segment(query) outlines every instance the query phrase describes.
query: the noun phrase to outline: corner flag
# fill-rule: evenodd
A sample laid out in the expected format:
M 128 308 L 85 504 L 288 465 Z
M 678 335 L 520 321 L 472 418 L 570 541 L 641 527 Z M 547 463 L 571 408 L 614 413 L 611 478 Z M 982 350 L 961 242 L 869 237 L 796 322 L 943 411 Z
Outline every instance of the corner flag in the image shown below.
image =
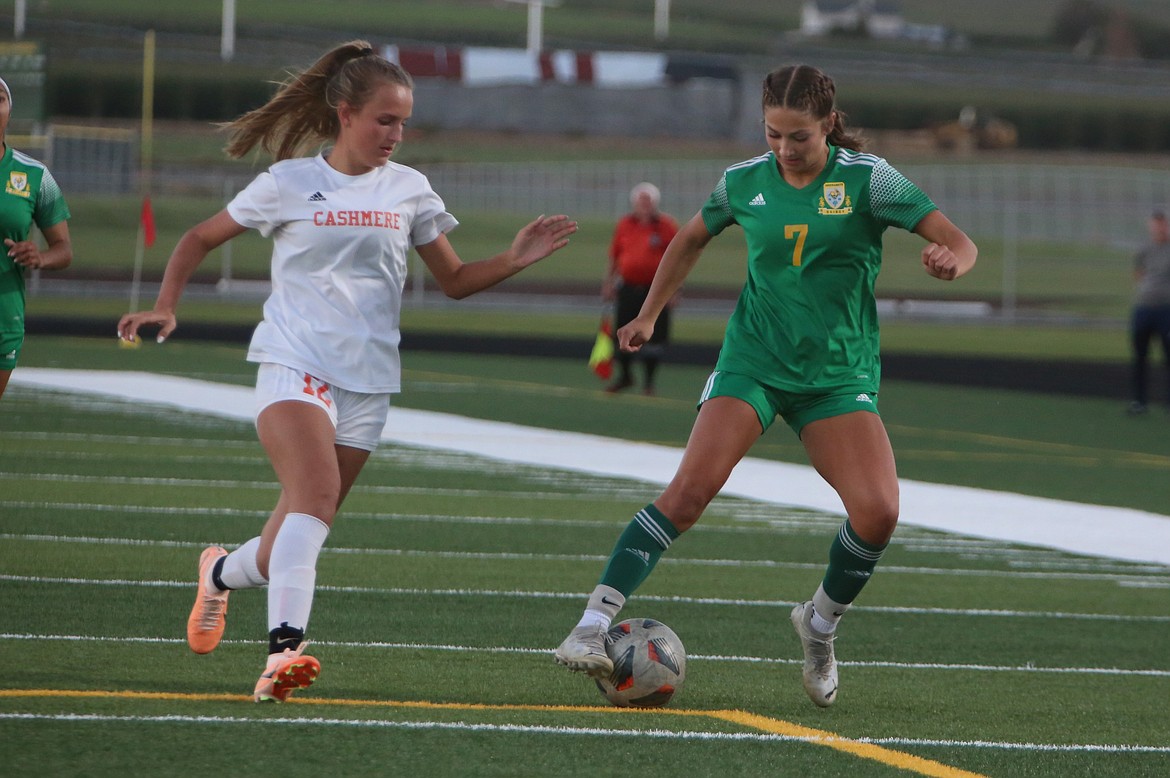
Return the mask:
M 589 361 L 590 368 L 602 379 L 609 379 L 613 372 L 614 348 L 611 325 L 608 319 L 603 319 L 601 323 Z
M 150 197 L 146 195 L 143 200 L 141 214 L 141 223 L 143 231 L 144 243 L 147 248 L 151 247 L 155 241 L 156 237 L 156 232 Z

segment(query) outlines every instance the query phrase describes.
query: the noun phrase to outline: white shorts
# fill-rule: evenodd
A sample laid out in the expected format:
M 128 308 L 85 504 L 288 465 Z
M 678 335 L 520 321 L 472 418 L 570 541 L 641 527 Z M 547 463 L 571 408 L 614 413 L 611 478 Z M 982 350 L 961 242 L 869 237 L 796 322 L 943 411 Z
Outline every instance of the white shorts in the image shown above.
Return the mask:
M 277 402 L 292 400 L 307 402 L 320 408 L 327 414 L 335 429 L 335 443 L 372 452 L 377 448 L 387 420 L 390 401 L 389 393 L 368 394 L 350 391 L 327 383 L 303 371 L 274 363 L 261 363 L 258 369 L 256 387 L 256 418 L 267 407 Z

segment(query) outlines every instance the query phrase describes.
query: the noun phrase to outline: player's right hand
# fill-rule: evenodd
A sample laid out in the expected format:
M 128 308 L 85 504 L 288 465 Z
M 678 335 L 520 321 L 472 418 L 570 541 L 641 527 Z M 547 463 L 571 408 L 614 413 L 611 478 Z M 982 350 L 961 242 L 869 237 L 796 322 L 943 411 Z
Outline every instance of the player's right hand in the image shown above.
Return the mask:
M 139 329 L 143 326 L 158 326 L 159 330 L 156 339 L 158 343 L 164 342 L 177 326 L 177 322 L 173 313 L 166 313 L 153 310 L 126 314 L 119 320 L 117 333 L 119 338 L 132 343 L 137 342 Z

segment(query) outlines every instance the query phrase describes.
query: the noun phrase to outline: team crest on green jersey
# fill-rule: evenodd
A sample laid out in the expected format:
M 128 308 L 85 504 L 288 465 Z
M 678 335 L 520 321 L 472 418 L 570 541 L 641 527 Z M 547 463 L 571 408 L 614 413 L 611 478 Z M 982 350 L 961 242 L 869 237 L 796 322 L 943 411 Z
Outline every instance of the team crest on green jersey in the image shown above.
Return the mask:
M 853 209 L 851 197 L 846 193 L 845 182 L 826 182 L 823 186 L 823 193 L 819 203 L 818 213 L 822 215 L 846 215 L 852 213 Z
M 28 187 L 28 177 L 26 172 L 10 171 L 9 178 L 6 187 L 6 193 L 14 195 L 29 198 L 31 193 Z

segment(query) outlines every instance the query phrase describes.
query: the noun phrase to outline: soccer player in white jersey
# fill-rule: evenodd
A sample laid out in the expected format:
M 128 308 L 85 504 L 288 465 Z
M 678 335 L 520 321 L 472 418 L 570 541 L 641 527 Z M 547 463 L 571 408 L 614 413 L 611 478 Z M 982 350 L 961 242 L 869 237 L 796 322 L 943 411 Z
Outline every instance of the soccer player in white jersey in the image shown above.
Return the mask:
M 311 685 L 321 668 L 318 659 L 303 653 L 319 554 L 339 507 L 380 438 L 392 393 L 400 391 L 399 332 L 400 309 L 409 249 L 415 249 L 446 295 L 458 299 L 492 286 L 565 246 L 577 225 L 562 215 L 538 218 L 519 230 L 509 249 L 483 261 L 463 263 L 445 237 L 458 223 L 421 173 L 390 161 L 413 109 L 412 79 L 402 68 L 375 53 L 366 41 L 352 41 L 331 50 L 305 71 L 289 79 L 267 104 L 233 121 L 227 153 L 238 158 L 261 146 L 278 160 L 215 215 L 186 232 L 169 259 L 157 300 L 152 311 L 125 314 L 118 324 L 119 337 L 134 342 L 143 326 L 157 327 L 160 343 L 176 328 L 176 308 L 188 278 L 210 251 L 251 228 L 273 238 L 272 289 L 246 358 L 258 364 L 256 427 L 283 490 L 260 535 L 230 553 L 218 546 L 206 548 L 200 557 L 197 596 L 188 621 L 188 643 L 196 653 L 210 653 L 222 638 L 229 591 L 268 586 L 269 658 L 253 693 L 256 701 L 284 701 L 294 690 Z M 296 158 L 298 152 L 322 141 L 333 143 L 316 157 Z
M 882 232 L 892 226 L 914 232 L 926 241 L 920 259 L 927 274 L 947 282 L 967 273 L 976 262 L 977 248 L 924 194 L 883 159 L 861 151 L 861 139 L 847 131 L 831 78 L 811 66 L 789 66 L 771 72 L 763 82 L 763 121 L 769 153 L 728 167 L 705 206 L 683 227 L 668 248 L 638 317 L 617 332 L 620 348 L 635 351 L 649 341 L 657 319 L 713 237 L 734 224 L 743 229 L 748 245 L 748 279 L 729 322 L 717 365 L 701 395 L 698 415 L 676 475 L 658 498 L 639 512 L 621 535 L 577 625 L 556 651 L 555 660 L 571 669 L 604 676 L 613 669 L 605 650 L 605 635 L 611 621 L 670 544 L 694 524 L 747 452 L 778 416 L 798 435 L 814 468 L 840 495 L 847 517 L 829 548 L 827 572 L 811 600 L 797 604 L 789 618 L 803 645 L 803 686 L 814 703 L 825 708 L 836 700 L 838 675 L 833 646 L 837 623 L 869 579 L 894 530 L 900 510 L 894 456 L 877 408 L 880 372 L 874 283 L 882 260 Z
M 4 152 L 0 156 L 0 177 L 4 187 L 0 194 L 0 234 L 5 248 L 0 256 L 0 396 L 2 396 L 20 356 L 25 334 L 25 275 L 28 270 L 63 269 L 72 262 L 72 247 L 68 226 L 69 210 L 58 184 L 44 164 L 13 148 L 7 142 L 6 133 L 12 110 L 12 96 L 8 84 L 0 77 L 0 140 Z M 47 243 L 44 249 L 30 232 L 35 223 Z

